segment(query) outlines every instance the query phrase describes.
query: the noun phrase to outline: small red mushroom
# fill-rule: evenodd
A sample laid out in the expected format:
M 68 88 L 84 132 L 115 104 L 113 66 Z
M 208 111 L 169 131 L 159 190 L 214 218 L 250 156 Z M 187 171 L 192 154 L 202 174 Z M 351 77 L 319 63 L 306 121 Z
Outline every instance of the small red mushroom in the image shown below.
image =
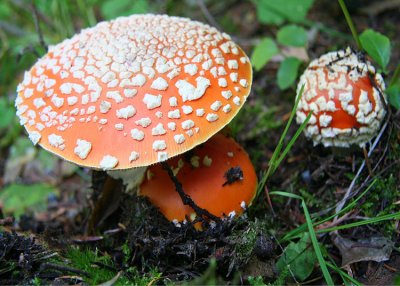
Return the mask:
M 222 134 L 217 134 L 202 145 L 198 146 L 190 152 L 190 158 L 184 155 L 177 156 L 169 160 L 168 164 L 172 167 L 176 176 L 181 183 L 185 193 L 189 195 L 198 206 L 218 217 L 231 217 L 242 214 L 245 209 L 250 205 L 256 193 L 257 185 L 257 177 L 253 166 L 245 150 L 232 139 Z M 149 166 L 145 179 L 139 188 L 139 194 L 148 198 L 152 204 L 159 208 L 166 218 L 176 224 L 183 222 L 188 217 L 193 219 L 196 214 L 192 208 L 183 204 L 181 198 L 175 190 L 175 186 L 160 164 Z
M 300 78 L 297 91 L 304 85 L 304 91 L 296 112 L 298 124 L 302 124 L 311 110 L 311 117 L 304 130 L 306 137 L 311 138 L 316 145 L 320 143 L 325 146 L 346 147 L 356 144 L 362 147 L 376 135 L 386 114 L 386 98 L 384 94 L 385 86 L 383 79 L 368 60 L 363 59 L 361 55 L 349 48 L 335 52 L 330 52 L 311 62 Z

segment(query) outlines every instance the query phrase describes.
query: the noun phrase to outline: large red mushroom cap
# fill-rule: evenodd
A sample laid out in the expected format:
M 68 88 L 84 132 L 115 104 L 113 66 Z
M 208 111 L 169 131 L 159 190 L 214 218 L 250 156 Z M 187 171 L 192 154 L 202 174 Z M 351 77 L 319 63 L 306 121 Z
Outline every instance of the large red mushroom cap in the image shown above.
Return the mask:
M 101 23 L 87 29 L 55 46 L 26 73 L 23 81 L 18 87 L 18 96 L 16 100 L 17 113 L 26 129 L 32 142 L 67 160 L 83 166 L 109 170 L 145 166 L 162 161 L 184 152 L 205 141 L 231 121 L 245 101 L 249 93 L 252 79 L 252 70 L 248 57 L 228 36 L 207 25 L 187 19 L 162 15 L 135 15 Z
M 257 186 L 257 177 L 253 166 L 245 150 L 232 139 L 222 134 L 217 134 L 206 142 L 187 154 L 170 159 L 168 163 L 173 169 L 186 194 L 192 198 L 196 205 L 219 217 L 240 215 L 251 203 L 255 195 Z M 195 213 L 193 209 L 184 205 L 167 173 L 160 164 L 149 166 L 146 177 L 139 188 L 139 194 L 148 197 L 151 203 L 160 209 L 160 210 L 169 221 L 181 222 L 187 217 L 191 218 Z
M 348 147 L 353 144 L 363 146 L 375 136 L 385 116 L 386 99 L 384 94 L 385 86 L 382 76 L 376 72 L 373 66 L 359 54 L 349 48 L 344 51 L 330 52 L 311 62 L 299 80 L 297 92 L 304 84 L 304 91 L 297 109 L 297 122 L 301 124 L 312 110 L 312 115 L 304 131 L 306 136 L 312 139 L 315 144 L 321 143 L 325 146 Z

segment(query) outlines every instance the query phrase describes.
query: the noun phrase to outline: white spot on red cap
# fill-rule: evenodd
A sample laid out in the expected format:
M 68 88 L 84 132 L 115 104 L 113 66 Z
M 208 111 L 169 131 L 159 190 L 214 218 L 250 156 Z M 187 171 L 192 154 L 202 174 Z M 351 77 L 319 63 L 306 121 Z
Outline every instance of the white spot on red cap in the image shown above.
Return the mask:
M 232 97 L 232 92 L 229 90 L 225 91 L 222 91 L 221 94 L 224 98 L 228 100 L 229 99 Z
M 190 128 L 194 127 L 194 123 L 193 120 L 189 120 L 191 119 L 187 120 L 186 120 L 181 123 L 182 128 L 186 130 L 190 129 Z
M 124 96 L 128 98 L 132 98 L 133 97 L 137 94 L 137 90 L 135 89 L 124 89 Z
M 143 86 L 146 82 L 146 77 L 141 74 L 139 74 L 135 76 L 131 79 L 131 84 L 134 86 L 139 86 L 139 87 Z
M 221 101 L 217 101 L 219 100 L 215 101 L 213 104 L 212 103 L 210 107 L 213 111 L 217 111 L 221 108 L 222 104 Z
M 129 157 L 129 161 L 132 162 L 137 160 L 138 158 L 139 160 L 139 153 L 135 151 L 132 151 Z
M 160 77 L 159 77 L 153 81 L 151 87 L 152 89 L 161 90 L 159 91 L 163 90 L 166 90 L 168 87 L 168 83 L 164 78 Z
M 162 135 L 166 134 L 166 130 L 164 128 L 162 123 L 159 123 L 155 126 L 157 127 L 152 128 L 152 134 L 153 136 Z
M 39 132 L 35 131 L 31 131 L 30 133 L 29 131 L 29 138 L 35 146 L 38 142 L 39 142 L 41 138 L 41 134 Z
M 237 60 L 228 60 L 228 67 L 231 69 L 238 69 L 238 64 Z
M 33 101 L 34 106 L 38 109 L 46 105 L 45 101 L 41 98 L 35 98 Z
M 129 105 L 123 108 L 119 108 L 121 109 L 116 110 L 116 114 L 118 118 L 125 119 L 127 119 L 133 117 L 136 113 L 136 109 L 131 105 Z
M 185 138 L 183 134 L 176 134 L 175 136 L 174 134 L 174 139 L 177 144 L 182 144 L 185 140 Z
M 85 140 L 81 139 L 77 139 L 76 145 L 74 149 L 74 153 L 80 158 L 82 159 L 86 159 L 90 151 L 91 151 L 92 145 L 91 143 Z
M 110 170 L 116 167 L 118 163 L 118 158 L 115 157 L 110 155 L 105 155 L 100 162 L 100 167 L 104 170 Z
M 154 95 L 146 93 L 143 99 L 143 101 L 146 105 L 148 109 L 153 109 L 161 106 L 162 95 Z
M 65 148 L 64 141 L 65 143 L 65 141 L 62 136 L 54 134 L 50 134 L 49 136 L 48 134 L 48 140 L 50 145 L 54 147 L 61 149 L 59 150 L 64 150 Z
M 152 147 L 154 151 L 158 151 L 165 150 L 167 147 L 165 140 L 155 140 L 152 145 Z
M 106 113 L 110 110 L 111 106 L 111 103 L 107 101 L 105 101 L 103 100 L 100 104 L 100 112 L 102 113 Z
M 169 99 L 169 103 L 171 107 L 175 107 L 178 106 L 177 99 L 176 97 L 170 97 Z
M 184 72 L 190 75 L 191 76 L 195 75 L 197 73 L 198 69 L 196 64 L 188 64 L 184 66 Z
M 144 132 L 136 128 L 135 128 L 131 130 L 131 136 L 134 140 L 141 141 L 143 140 L 145 136 Z
M 200 98 L 205 94 L 206 90 L 210 85 L 210 81 L 206 78 L 200 76 L 196 78 L 197 85 L 196 87 L 194 86 L 190 83 L 185 80 L 178 80 L 175 85 L 178 89 L 178 93 L 181 95 L 183 102 L 189 101 L 196 100 Z
M 248 88 L 248 83 L 246 79 L 240 79 L 239 83 L 241 86 L 246 88 L 247 86 Z
M 177 130 L 176 129 L 176 123 L 174 122 L 168 122 L 167 125 L 168 129 L 172 130 L 173 131 Z
M 120 123 L 118 123 L 114 125 L 115 129 L 119 131 L 122 131 L 124 128 L 124 124 Z
M 181 107 L 183 108 L 182 109 L 183 113 L 187 115 L 193 112 L 193 108 L 191 106 L 185 105 Z
M 146 117 L 142 118 L 136 121 L 135 122 L 136 125 L 141 125 L 139 126 L 145 127 L 149 126 L 152 122 L 150 118 L 149 117 Z
M 200 117 L 204 116 L 205 112 L 206 111 L 202 108 L 198 108 L 200 109 L 196 109 L 196 115 Z
M 168 153 L 164 151 L 160 152 L 157 152 L 157 156 L 158 162 L 166 161 L 168 158 Z
M 219 118 L 217 114 L 212 113 L 208 113 L 206 117 L 207 121 L 212 122 L 216 121 Z

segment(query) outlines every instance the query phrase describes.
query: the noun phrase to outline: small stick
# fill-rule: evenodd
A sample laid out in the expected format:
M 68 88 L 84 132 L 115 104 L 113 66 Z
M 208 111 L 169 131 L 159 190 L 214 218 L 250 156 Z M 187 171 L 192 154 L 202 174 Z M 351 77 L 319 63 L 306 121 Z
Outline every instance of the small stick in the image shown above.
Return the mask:
M 373 177 L 373 172 L 371 166 L 371 165 L 368 154 L 366 147 L 364 145 L 363 150 L 364 156 L 367 168 L 370 176 Z
M 206 5 L 203 0 L 196 0 L 197 4 L 201 10 L 203 14 L 207 20 L 211 25 L 215 27 L 219 30 L 222 31 L 221 27 L 219 25 L 209 11 Z
M 90 277 L 90 275 L 88 272 L 78 269 L 67 266 L 57 264 L 53 263 L 42 263 L 40 266 L 40 271 L 43 271 L 48 269 L 52 269 L 64 272 L 70 272 L 76 274 L 82 275 L 88 277 Z
M 161 164 L 164 170 L 166 170 L 170 178 L 173 182 L 176 190 L 180 196 L 182 201 L 184 205 L 187 205 L 191 207 L 196 213 L 200 218 L 206 217 L 214 221 L 220 221 L 220 219 L 216 216 L 207 211 L 207 210 L 200 207 L 192 200 L 190 196 L 186 194 L 183 190 L 182 185 L 174 174 L 170 166 L 164 161 L 165 162 L 161 162 Z
M 270 197 L 269 194 L 269 190 L 267 186 L 266 187 L 266 184 L 264 188 L 267 201 L 270 208 L 273 216 L 276 217 L 276 214 L 273 208 L 272 202 Z
M 44 40 L 43 33 L 42 33 L 40 25 L 39 20 L 38 12 L 36 7 L 34 1 L 32 1 L 33 18 L 34 20 L 35 28 L 38 34 L 39 40 L 40 45 L 47 51 L 47 46 Z

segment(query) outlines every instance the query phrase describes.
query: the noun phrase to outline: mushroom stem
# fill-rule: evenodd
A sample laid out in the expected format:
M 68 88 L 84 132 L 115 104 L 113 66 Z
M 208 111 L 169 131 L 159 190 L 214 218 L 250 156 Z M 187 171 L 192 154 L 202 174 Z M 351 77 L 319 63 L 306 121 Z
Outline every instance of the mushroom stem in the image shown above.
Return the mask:
M 93 174 L 93 198 L 92 196 L 93 204 L 93 208 L 88 221 L 86 229 L 86 234 L 90 235 L 95 233 L 97 228 L 118 208 L 122 193 L 123 187 L 122 180 L 117 180 L 110 176 L 106 172 L 100 171 L 95 171 L 94 169 Z
M 161 164 L 163 168 L 168 174 L 168 175 L 173 182 L 175 186 L 175 188 L 181 199 L 184 205 L 187 205 L 191 207 L 201 219 L 205 217 L 216 222 L 220 222 L 220 218 L 212 214 L 205 209 L 204 209 L 200 207 L 193 201 L 191 197 L 184 192 L 182 185 L 174 174 L 171 168 L 168 164 L 167 162 L 163 161 Z

